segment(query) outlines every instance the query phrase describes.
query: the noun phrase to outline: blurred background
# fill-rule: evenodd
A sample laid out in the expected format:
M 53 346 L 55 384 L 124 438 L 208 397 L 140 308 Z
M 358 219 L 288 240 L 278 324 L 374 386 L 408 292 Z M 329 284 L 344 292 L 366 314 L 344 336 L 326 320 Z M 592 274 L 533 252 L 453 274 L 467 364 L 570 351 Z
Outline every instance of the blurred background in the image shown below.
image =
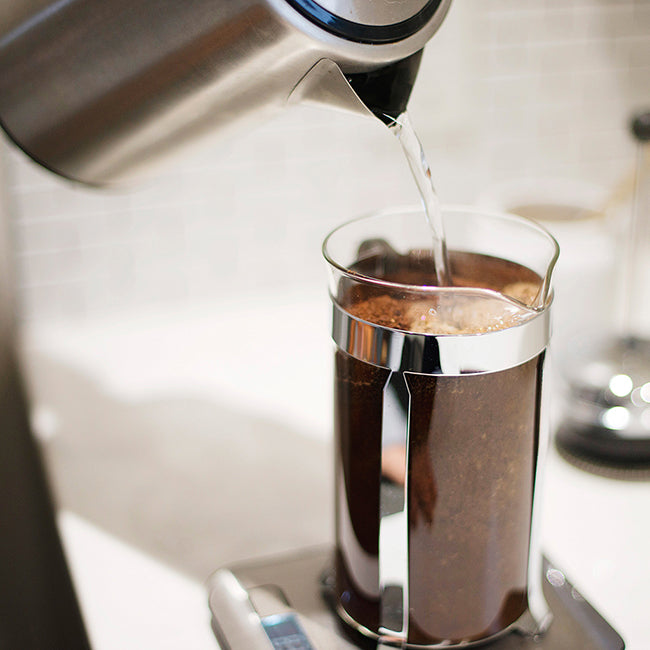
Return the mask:
M 418 195 L 396 141 L 378 121 L 307 107 L 295 107 L 228 142 L 204 141 L 137 186 L 102 191 L 75 186 L 39 168 L 5 139 L 0 140 L 0 207 L 8 232 L 6 252 L 12 261 L 23 361 L 33 408 L 33 424 L 43 448 L 62 515 L 60 521 L 93 642 L 99 648 L 212 647 L 201 581 L 219 565 L 257 555 L 331 540 L 331 378 L 326 274 L 319 247 L 328 231 L 345 220 L 391 205 L 417 203 Z M 548 186 L 548 178 L 591 190 L 590 207 L 616 206 L 612 213 L 625 215 L 636 150 L 627 125 L 632 112 L 650 107 L 650 0 L 454 0 L 447 20 L 427 47 L 409 108 L 428 157 L 439 196 L 444 203 L 498 202 L 504 185 Z M 620 575 L 615 538 L 594 522 L 594 554 L 583 554 L 586 515 L 597 521 L 603 511 L 629 512 L 631 521 L 648 500 L 647 486 L 624 496 L 619 485 L 591 482 L 575 473 L 551 490 L 560 504 L 589 491 L 594 502 L 556 514 L 547 543 L 577 575 L 593 603 L 619 621 L 626 616 L 616 603 L 646 591 L 642 573 L 618 593 L 603 589 Z M 599 279 L 609 273 L 615 238 L 580 230 L 566 235 L 578 261 L 563 272 L 568 275 L 597 258 Z M 583 298 L 607 312 L 596 283 Z M 627 625 L 643 633 L 644 617 L 627 617 Z M 646 539 L 640 528 L 627 531 L 629 538 Z M 158 570 L 144 556 L 162 562 Z

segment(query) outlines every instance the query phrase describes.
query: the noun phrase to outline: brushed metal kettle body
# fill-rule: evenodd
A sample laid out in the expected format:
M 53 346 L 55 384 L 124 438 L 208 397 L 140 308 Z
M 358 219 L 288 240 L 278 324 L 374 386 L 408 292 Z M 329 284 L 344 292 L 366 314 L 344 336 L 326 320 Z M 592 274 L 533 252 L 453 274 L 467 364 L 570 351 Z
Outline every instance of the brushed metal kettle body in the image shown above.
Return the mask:
M 343 86 L 325 83 L 334 79 L 338 68 L 346 76 L 370 73 L 418 53 L 440 25 L 452 0 L 318 0 L 179 0 L 13 0 L 0 6 L 0 123 L 11 138 L 36 161 L 68 178 L 99 185 L 139 176 L 143 167 L 207 131 L 225 131 L 281 109 L 291 98 L 311 97 L 335 104 L 348 102 Z

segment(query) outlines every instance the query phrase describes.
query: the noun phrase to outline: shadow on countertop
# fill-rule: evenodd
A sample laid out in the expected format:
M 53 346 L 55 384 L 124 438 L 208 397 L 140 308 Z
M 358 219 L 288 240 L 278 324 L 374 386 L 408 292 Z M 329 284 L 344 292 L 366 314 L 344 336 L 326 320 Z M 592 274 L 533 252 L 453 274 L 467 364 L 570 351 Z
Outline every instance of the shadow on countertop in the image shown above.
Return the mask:
M 57 418 L 56 434 L 43 442 L 43 450 L 58 505 L 85 518 L 105 530 L 191 576 L 203 580 L 219 566 L 241 560 L 329 542 L 333 536 L 333 463 L 330 445 L 275 423 L 220 404 L 180 395 L 154 401 L 126 402 L 115 398 L 77 370 L 58 361 L 33 352 L 23 356 L 34 402 L 52 410 Z

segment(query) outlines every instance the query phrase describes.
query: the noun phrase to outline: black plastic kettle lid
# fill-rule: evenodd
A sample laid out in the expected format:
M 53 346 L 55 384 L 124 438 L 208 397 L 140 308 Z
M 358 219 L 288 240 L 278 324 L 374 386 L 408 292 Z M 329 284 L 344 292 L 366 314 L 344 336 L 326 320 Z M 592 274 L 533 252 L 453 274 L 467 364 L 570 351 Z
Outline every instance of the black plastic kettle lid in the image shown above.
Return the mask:
M 357 42 L 379 44 L 399 41 L 414 34 L 427 24 L 441 5 L 443 0 L 381 0 L 321 0 L 317 3 L 313 0 L 287 0 L 288 4 L 310 20 L 332 34 Z

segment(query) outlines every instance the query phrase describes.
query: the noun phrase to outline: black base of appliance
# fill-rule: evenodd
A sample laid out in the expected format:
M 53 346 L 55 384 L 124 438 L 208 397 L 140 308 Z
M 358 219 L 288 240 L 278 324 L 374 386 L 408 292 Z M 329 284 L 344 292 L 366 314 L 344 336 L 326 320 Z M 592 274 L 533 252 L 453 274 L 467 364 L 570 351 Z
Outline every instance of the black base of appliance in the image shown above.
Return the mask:
M 650 438 L 625 438 L 612 431 L 592 426 L 572 426 L 565 424 L 558 429 L 555 438 L 556 447 L 565 460 L 588 472 L 615 478 L 633 480 L 650 478 Z
M 210 604 L 213 630 L 223 649 L 231 650 L 254 650 L 258 648 L 295 648 L 299 650 L 351 650 L 359 648 L 376 648 L 376 642 L 357 635 L 339 619 L 331 607 L 332 551 L 331 547 L 319 547 L 280 557 L 251 561 L 217 571 L 210 580 Z M 619 635 L 573 587 L 561 572 L 544 559 L 544 594 L 553 614 L 553 621 L 546 633 L 535 639 L 513 632 L 481 645 L 485 650 L 624 650 L 625 644 Z

